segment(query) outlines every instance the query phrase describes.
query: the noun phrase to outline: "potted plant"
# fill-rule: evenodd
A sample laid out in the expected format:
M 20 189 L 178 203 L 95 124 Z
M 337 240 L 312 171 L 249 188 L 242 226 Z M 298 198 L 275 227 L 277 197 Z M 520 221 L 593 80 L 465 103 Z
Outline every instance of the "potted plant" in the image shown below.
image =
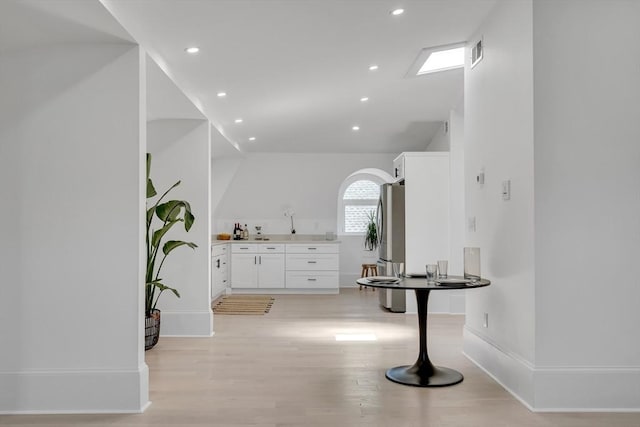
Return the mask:
M 377 248 L 379 243 L 378 238 L 377 220 L 375 212 L 369 212 L 367 225 L 366 225 L 364 246 L 367 250 L 372 251 Z
M 195 220 L 188 202 L 181 200 L 173 200 L 163 201 L 169 192 L 180 184 L 181 180 L 177 182 L 167 190 L 154 202 L 153 198 L 158 194 L 154 187 L 150 177 L 151 155 L 147 152 L 146 161 L 147 184 L 146 189 L 147 206 L 146 219 L 146 251 L 147 256 L 145 292 L 145 351 L 156 345 L 159 337 L 160 327 L 160 311 L 156 308 L 160 295 L 167 290 L 171 291 L 176 297 L 180 297 L 178 290 L 167 285 L 160 276 L 162 268 L 168 255 L 174 250 L 182 246 L 186 246 L 194 249 L 198 246 L 191 242 L 176 240 L 164 240 L 173 226 L 183 222 L 185 231 L 189 232 Z

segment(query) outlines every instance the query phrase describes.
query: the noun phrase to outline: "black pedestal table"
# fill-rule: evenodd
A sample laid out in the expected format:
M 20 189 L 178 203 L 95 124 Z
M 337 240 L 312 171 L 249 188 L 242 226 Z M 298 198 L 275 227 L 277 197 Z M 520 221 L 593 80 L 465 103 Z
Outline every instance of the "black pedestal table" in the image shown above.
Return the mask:
M 444 367 L 434 366 L 429 359 L 427 344 L 427 310 L 430 291 L 440 290 L 469 289 L 483 287 L 490 285 L 490 281 L 485 279 L 478 279 L 471 281 L 458 276 L 450 276 L 441 283 L 431 281 L 429 282 L 424 278 L 403 278 L 396 283 L 373 281 L 368 278 L 363 278 L 356 280 L 359 285 L 382 288 L 411 290 L 415 291 L 417 306 L 420 344 L 418 358 L 413 365 L 400 366 L 388 369 L 385 377 L 394 382 L 406 385 L 421 387 L 437 387 L 453 385 L 462 382 L 464 376 L 456 370 Z

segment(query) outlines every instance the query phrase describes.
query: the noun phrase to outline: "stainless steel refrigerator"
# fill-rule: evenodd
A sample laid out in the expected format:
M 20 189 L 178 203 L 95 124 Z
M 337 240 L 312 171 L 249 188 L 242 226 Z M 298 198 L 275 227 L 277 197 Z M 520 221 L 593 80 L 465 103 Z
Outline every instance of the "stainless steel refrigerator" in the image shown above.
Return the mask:
M 380 197 L 377 209 L 377 224 L 379 239 L 379 249 L 378 270 L 380 275 L 392 276 L 394 272 L 392 266 L 395 262 L 405 264 L 405 188 L 402 182 L 381 184 L 380 189 Z M 380 304 L 393 312 L 405 312 L 406 306 L 405 291 L 393 289 L 380 289 L 379 298 Z

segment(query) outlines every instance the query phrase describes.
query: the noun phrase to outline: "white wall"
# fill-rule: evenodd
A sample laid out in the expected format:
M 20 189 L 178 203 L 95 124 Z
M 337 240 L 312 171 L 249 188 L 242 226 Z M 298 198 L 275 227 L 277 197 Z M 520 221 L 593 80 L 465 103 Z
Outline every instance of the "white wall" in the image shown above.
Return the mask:
M 429 143 L 425 151 L 436 152 L 443 151 L 447 152 L 450 151 L 450 133 L 448 129 L 449 125 L 449 121 L 445 124 L 443 122 Z
M 634 339 L 640 318 L 637 303 L 640 299 L 639 274 L 640 200 L 637 187 L 639 181 L 640 95 L 638 48 L 626 42 L 640 39 L 640 3 L 628 1 L 567 1 L 561 2 L 500 2 L 478 33 L 484 36 L 486 58 L 472 70 L 468 68 L 465 80 L 465 148 L 468 215 L 477 217 L 477 233 L 468 233 L 468 244 L 481 246 L 483 274 L 494 282 L 489 288 L 468 293 L 464 351 L 533 410 L 640 410 L 640 343 Z M 511 178 L 511 201 L 500 200 L 500 181 Z M 479 186 L 472 178 L 484 167 L 486 184 Z M 482 328 L 482 313 L 489 313 L 489 328 Z
M 247 223 L 253 233 L 255 224 L 264 226 L 264 234 L 289 234 L 291 221 L 283 215 L 284 209 L 289 206 L 295 211 L 294 224 L 298 234 L 324 234 L 328 231 L 337 232 L 336 216 L 339 188 L 344 179 L 357 170 L 368 168 L 377 168 L 390 172 L 395 154 L 303 154 L 281 153 L 277 154 L 248 154 L 238 166 L 218 167 L 218 161 L 214 162 L 214 192 L 222 193 L 225 189 L 219 189 L 218 182 L 231 181 L 214 212 L 214 233 L 232 231 L 234 222 Z M 370 254 L 362 251 L 363 237 L 338 237 L 342 240 L 340 265 L 341 286 L 353 286 L 352 279 L 360 276 L 360 269 L 363 259 L 370 259 Z M 235 171 L 232 180 L 227 176 Z
M 209 124 L 206 120 L 155 120 L 148 123 L 148 149 L 152 156 L 151 178 L 157 191 L 161 194 L 178 180 L 182 183 L 170 192 L 166 200 L 187 200 L 196 219 L 189 233 L 185 232 L 184 227 L 174 226 L 167 235 L 167 240 L 180 240 L 193 242 L 199 246 L 194 250 L 187 247 L 181 247 L 172 252 L 163 267 L 161 276 L 168 286 L 175 287 L 182 294 L 178 300 L 170 291 L 163 293 L 159 301 L 158 308 L 162 310 L 162 322 L 161 335 L 166 336 L 209 336 L 213 335 L 212 320 L 213 316 L 210 305 L 211 258 L 210 237 L 211 160 Z
M 144 57 L 135 46 L 119 44 L 74 44 L 4 53 L 0 58 L 0 192 L 3 196 L 0 255 L 0 270 L 3 284 L 0 302 L 0 333 L 3 349 L 0 353 L 0 412 L 140 412 L 148 402 L 148 372 L 144 362 L 142 314 L 143 310 L 144 132 Z
M 536 407 L 562 406 L 567 407 L 640 408 L 640 341 L 638 337 L 640 290 L 640 166 L 640 47 L 640 3 L 633 1 L 586 1 L 569 0 L 561 2 L 534 2 L 535 171 L 536 289 L 536 366 L 545 375 L 536 383 Z
M 472 44 L 482 36 L 484 43 L 484 59 L 472 69 L 467 62 L 465 68 L 464 127 L 465 188 L 467 217 L 476 217 L 476 232 L 467 232 L 467 245 L 481 248 L 481 273 L 493 282 L 488 288 L 466 291 L 465 352 L 526 401 L 531 401 L 530 369 L 535 359 L 534 227 L 533 133 L 532 1 L 500 1 L 487 19 L 469 40 Z M 502 180 L 511 180 L 511 200 L 503 201 L 501 195 Z M 485 183 L 481 186 L 475 182 L 475 177 L 482 168 L 485 172 Z M 488 313 L 489 319 L 488 328 L 483 328 L 483 313 Z

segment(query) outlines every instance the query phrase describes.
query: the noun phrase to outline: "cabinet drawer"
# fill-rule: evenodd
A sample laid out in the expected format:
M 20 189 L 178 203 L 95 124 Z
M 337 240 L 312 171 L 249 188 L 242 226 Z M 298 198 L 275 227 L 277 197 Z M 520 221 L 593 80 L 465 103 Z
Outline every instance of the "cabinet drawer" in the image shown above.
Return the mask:
M 283 244 L 259 244 L 258 247 L 258 253 L 284 253 L 285 251 L 285 245 Z
M 319 254 L 315 255 L 297 254 L 287 254 L 286 265 L 287 270 L 295 270 L 299 271 L 314 270 L 339 270 L 339 259 L 337 254 Z
M 217 256 L 222 255 L 227 253 L 227 244 L 217 244 L 219 245 L 214 245 L 212 248 L 212 256 Z
M 314 271 L 316 272 L 287 272 L 286 279 L 286 288 L 297 289 L 307 289 L 338 288 L 339 284 L 338 277 L 338 272 Z
M 258 245 L 256 244 L 251 244 L 233 243 L 235 244 L 231 244 L 232 248 L 232 253 L 257 253 L 258 251 Z
M 335 254 L 339 253 L 339 248 L 337 244 L 286 244 L 286 252 L 289 253 L 312 254 L 316 253 L 331 254 Z

